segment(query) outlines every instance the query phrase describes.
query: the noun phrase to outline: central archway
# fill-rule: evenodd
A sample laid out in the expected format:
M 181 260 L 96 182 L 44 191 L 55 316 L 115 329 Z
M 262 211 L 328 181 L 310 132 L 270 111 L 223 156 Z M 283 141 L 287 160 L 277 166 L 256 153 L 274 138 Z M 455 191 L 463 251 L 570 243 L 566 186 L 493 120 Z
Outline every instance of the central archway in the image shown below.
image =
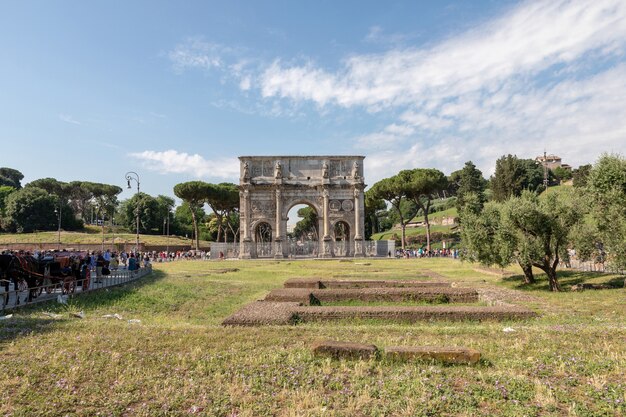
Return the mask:
M 317 211 L 313 205 L 305 203 L 298 203 L 288 209 L 286 218 L 287 224 L 286 228 L 287 232 L 287 244 L 286 251 L 289 257 L 317 257 L 319 253 L 320 220 Z

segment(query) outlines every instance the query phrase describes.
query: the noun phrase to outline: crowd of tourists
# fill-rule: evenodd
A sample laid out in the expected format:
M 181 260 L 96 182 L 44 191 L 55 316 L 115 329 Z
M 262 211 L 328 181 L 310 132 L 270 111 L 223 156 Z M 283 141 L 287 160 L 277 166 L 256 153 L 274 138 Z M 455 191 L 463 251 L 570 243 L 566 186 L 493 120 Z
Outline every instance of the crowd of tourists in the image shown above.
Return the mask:
M 159 251 L 161 252 L 153 251 L 151 252 L 152 258 L 155 262 L 165 262 L 183 260 L 209 260 L 211 257 L 211 251 L 195 250 L 189 250 L 187 251 L 173 251 L 175 252 Z
M 429 251 L 423 248 L 418 249 L 397 249 L 395 255 L 396 258 L 422 258 L 426 257 L 430 258 L 435 257 L 450 257 L 448 258 L 458 259 L 459 255 L 459 249 L 452 249 L 448 248 L 431 250 Z M 389 253 L 390 258 L 392 253 Z
M 107 250 L 103 251 L 41 251 L 37 250 L 29 251 L 20 250 L 18 251 L 4 250 L 0 254 L 5 255 L 25 256 L 30 257 L 39 262 L 43 262 L 53 260 L 56 258 L 71 258 L 74 262 L 68 263 L 67 268 L 74 268 L 74 263 L 80 264 L 81 269 L 88 269 L 94 272 L 97 277 L 110 274 L 111 271 L 124 270 L 134 271 L 143 266 L 149 266 L 151 259 L 151 253 L 147 252 L 142 253 L 121 251 L 121 252 Z

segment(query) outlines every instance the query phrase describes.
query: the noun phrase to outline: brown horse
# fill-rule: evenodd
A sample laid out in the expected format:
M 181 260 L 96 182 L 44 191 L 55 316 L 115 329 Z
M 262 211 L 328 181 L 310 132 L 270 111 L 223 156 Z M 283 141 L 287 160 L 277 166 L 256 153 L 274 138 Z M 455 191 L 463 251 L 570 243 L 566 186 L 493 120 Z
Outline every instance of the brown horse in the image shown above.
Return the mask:
M 0 286 L 4 287 L 4 292 L 3 296 L 4 300 L 4 305 L 6 306 L 8 302 L 9 298 L 9 290 L 10 286 L 11 278 L 9 274 L 9 269 L 12 259 L 13 255 L 2 254 L 0 257 Z
M 35 257 L 28 255 L 13 255 L 13 256 L 9 264 L 8 272 L 14 283 L 16 292 L 20 286 L 20 283 L 26 283 L 26 287 L 28 291 L 28 297 L 27 302 L 31 302 L 38 294 L 37 287 L 40 287 L 43 281 L 43 274 L 39 272 L 39 262 Z M 16 304 L 20 303 L 19 297 L 18 295 Z

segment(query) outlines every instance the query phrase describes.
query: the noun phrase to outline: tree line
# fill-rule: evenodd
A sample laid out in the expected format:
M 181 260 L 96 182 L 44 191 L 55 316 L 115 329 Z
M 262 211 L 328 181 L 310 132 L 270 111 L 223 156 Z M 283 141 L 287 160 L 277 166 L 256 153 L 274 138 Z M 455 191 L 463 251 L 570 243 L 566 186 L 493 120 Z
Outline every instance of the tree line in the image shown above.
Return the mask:
M 573 180 L 573 187 L 545 190 L 543 165 L 531 159 L 522 159 L 512 155 L 504 155 L 497 160 L 494 174 L 488 181 L 471 161 L 447 177 L 439 170 L 419 168 L 401 171 L 395 175 L 375 183 L 366 193 L 366 230 L 369 234 L 390 228 L 394 224 L 400 225 L 402 249 L 406 244 L 406 226 L 419 214 L 423 215 L 426 232 L 426 251 L 431 250 L 431 237 L 429 215 L 437 201 L 449 196 L 447 206 L 455 205 L 458 215 L 461 255 L 465 260 L 503 267 L 515 262 L 522 268 L 526 283 L 534 283 L 533 267 L 545 271 L 551 291 L 560 291 L 556 270 L 561 262 L 567 263 L 571 254 L 575 252 L 578 259 L 583 261 L 593 259 L 608 263 L 617 270 L 626 268 L 626 163 L 622 156 L 605 154 L 593 165 L 584 165 L 571 171 L 560 167 L 547 172 L 548 185 L 555 185 L 564 180 Z
M 192 236 L 198 249 L 199 239 L 218 241 L 235 241 L 239 233 L 239 195 L 237 185 L 230 183 L 212 184 L 196 181 L 178 184 L 174 188 L 175 195 L 184 201 L 176 208 L 174 198 L 162 195 L 155 197 L 143 192 L 137 193 L 130 198 L 120 202 L 117 197 L 122 191 L 121 186 L 83 181 L 64 182 L 53 178 L 37 179 L 22 186 L 23 174 L 15 169 L 4 167 L 0 169 L 0 232 L 22 233 L 57 230 L 60 224 L 63 230 L 74 231 L 83 229 L 88 224 L 113 224 L 135 232 L 137 215 L 139 215 L 139 233 L 144 234 L 162 234 L 168 233 L 184 236 Z M 214 213 L 207 214 L 203 208 L 206 203 Z
M 497 160 L 494 175 L 487 180 L 471 160 L 448 176 L 436 169 L 422 168 L 403 170 L 374 184 L 365 194 L 365 225 L 366 239 L 376 232 L 391 229 L 394 224 L 400 225 L 402 249 L 406 248 L 406 226 L 419 214 L 423 215 L 426 232 L 426 250 L 430 251 L 432 242 L 430 215 L 436 210 L 455 207 L 459 217 L 461 255 L 465 260 L 503 267 L 515 262 L 522 268 L 526 283 L 534 283 L 533 267 L 545 271 L 552 291 L 560 290 L 556 272 L 559 263 L 568 261 L 573 250 L 580 260 L 596 259 L 623 270 L 626 265 L 626 161 L 620 155 L 605 154 L 593 165 L 584 165 L 572 171 L 555 169 L 548 172 L 548 185 L 556 185 L 562 180 L 571 179 L 574 186 L 556 191 L 552 189 L 545 190 L 543 165 L 532 160 L 506 154 Z M 239 191 L 237 185 L 230 183 L 213 184 L 200 181 L 183 182 L 173 187 L 174 194 L 184 202 L 176 208 L 174 198 L 161 195 L 155 197 L 140 192 L 123 202 L 117 201 L 122 189 L 115 185 L 81 181 L 62 182 L 52 178 L 42 178 L 22 186 L 23 174 L 16 169 L 0 168 L 0 230 L 5 232 L 24 233 L 40 230 L 56 230 L 60 221 L 64 230 L 81 230 L 85 224 L 110 222 L 134 232 L 139 214 L 139 231 L 143 234 L 166 234 L 166 225 L 172 234 L 192 236 L 197 249 L 201 240 L 237 242 L 239 234 Z M 295 230 L 307 231 L 316 225 L 316 214 L 310 209 L 297 212 L 302 219 Z M 205 203 L 213 213 L 204 212 Z

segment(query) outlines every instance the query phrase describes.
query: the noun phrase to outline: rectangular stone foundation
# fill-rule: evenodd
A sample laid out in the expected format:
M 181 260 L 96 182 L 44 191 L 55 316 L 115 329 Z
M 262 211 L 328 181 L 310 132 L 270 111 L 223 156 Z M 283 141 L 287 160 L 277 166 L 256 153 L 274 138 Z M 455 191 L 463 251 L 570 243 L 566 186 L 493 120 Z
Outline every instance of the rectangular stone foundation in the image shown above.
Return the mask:
M 286 288 L 334 289 L 345 288 L 409 288 L 416 287 L 420 288 L 429 287 L 449 287 L 452 285 L 448 282 L 443 282 L 408 280 L 333 280 L 313 278 L 295 278 L 285 281 L 284 286 Z
M 300 303 L 294 302 L 274 302 L 256 301 L 245 306 L 223 321 L 221 325 L 246 326 L 273 325 L 280 325 L 295 324 L 295 309 L 300 306 Z
M 276 289 L 272 291 L 265 297 L 265 301 L 283 301 L 300 302 L 306 305 L 317 305 L 331 302 L 354 301 L 372 302 L 377 301 L 404 302 L 418 302 L 422 301 L 448 303 L 448 302 L 467 303 L 478 302 L 478 292 L 472 289 L 441 287 L 413 287 L 391 288 L 372 288 L 322 289 L 292 288 Z
M 314 354 L 318 356 L 328 356 L 336 359 L 340 358 L 359 359 L 364 359 L 371 358 L 376 356 L 377 349 L 375 345 L 371 345 L 358 343 L 333 341 L 325 341 L 321 342 L 317 342 L 314 344 L 312 349 Z
M 300 322 L 312 322 L 357 319 L 369 319 L 386 320 L 402 322 L 416 322 L 428 320 L 470 321 L 493 320 L 497 321 L 508 320 L 518 320 L 532 318 L 538 316 L 533 311 L 519 307 L 503 307 L 499 306 L 485 307 L 445 306 L 425 306 L 407 307 L 385 306 L 370 307 L 366 306 L 362 307 L 313 307 L 299 307 L 294 310 Z
M 448 364 L 476 364 L 480 359 L 481 355 L 479 351 L 473 349 L 450 347 L 387 347 L 385 350 L 385 356 L 390 359 L 409 360 L 428 360 L 440 362 Z

